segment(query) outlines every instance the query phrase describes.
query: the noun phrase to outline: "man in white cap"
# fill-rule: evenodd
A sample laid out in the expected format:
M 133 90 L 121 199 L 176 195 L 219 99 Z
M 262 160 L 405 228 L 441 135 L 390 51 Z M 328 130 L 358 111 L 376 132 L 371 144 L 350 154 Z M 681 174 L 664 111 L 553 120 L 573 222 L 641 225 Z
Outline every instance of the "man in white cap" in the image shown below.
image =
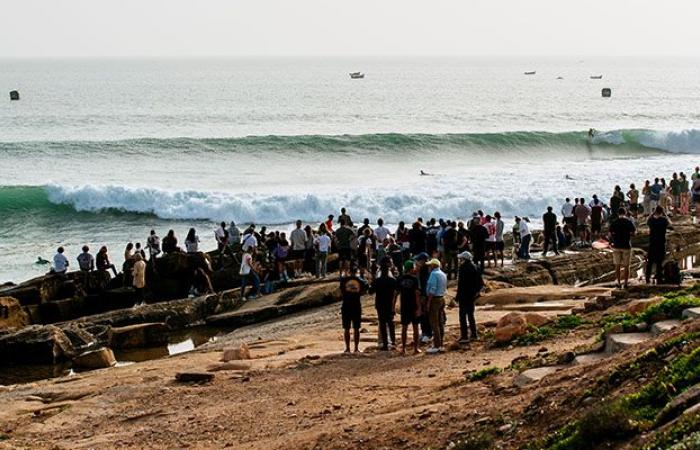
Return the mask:
M 446 275 L 441 269 L 441 262 L 437 259 L 432 259 L 426 263 L 432 269 L 427 284 L 426 293 L 428 298 L 427 307 L 431 326 L 433 333 L 433 345 L 426 351 L 431 354 L 435 354 L 443 349 L 444 323 L 442 319 L 445 313 L 445 302 L 444 298 L 447 288 L 447 279 Z
M 469 342 L 468 327 L 471 334 L 471 339 L 474 340 L 478 339 L 478 335 L 474 313 L 475 309 L 475 300 L 479 295 L 484 285 L 481 273 L 472 261 L 472 255 L 467 251 L 458 254 L 458 258 L 461 263 L 459 271 L 458 284 L 456 298 L 459 305 L 460 336 L 459 343 L 465 343 Z

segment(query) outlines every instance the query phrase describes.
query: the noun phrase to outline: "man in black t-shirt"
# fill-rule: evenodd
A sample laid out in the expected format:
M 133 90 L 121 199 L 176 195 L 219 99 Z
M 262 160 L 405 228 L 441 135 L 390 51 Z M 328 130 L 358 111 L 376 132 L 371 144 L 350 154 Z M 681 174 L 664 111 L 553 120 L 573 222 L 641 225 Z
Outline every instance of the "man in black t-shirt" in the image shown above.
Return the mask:
M 469 341 L 468 330 L 470 331 L 472 340 L 478 339 L 478 335 L 476 322 L 474 314 L 475 310 L 475 300 L 479 295 L 484 286 L 483 278 L 481 273 L 473 263 L 471 254 L 465 251 L 459 254 L 458 258 L 462 261 L 459 272 L 458 284 L 456 298 L 459 305 L 460 333 L 459 343 L 466 343 Z
M 380 276 L 375 279 L 371 285 L 370 292 L 375 292 L 375 307 L 377 312 L 379 331 L 381 342 L 381 350 L 385 351 L 389 350 L 389 344 L 395 345 L 395 327 L 393 318 L 395 314 L 395 304 L 398 291 L 397 281 L 390 273 L 391 260 L 387 258 L 382 260 L 380 271 Z
M 409 323 L 413 328 L 413 340 L 414 354 L 420 353 L 419 346 L 419 336 L 418 325 L 421 314 L 421 284 L 417 276 L 417 271 L 414 262 L 409 260 L 404 263 L 404 275 L 398 278 L 397 282 L 400 295 L 400 312 L 402 328 L 402 348 L 401 353 L 405 354 L 407 338 L 407 330 Z
M 346 274 L 351 262 L 354 258 L 352 247 L 352 242 L 355 237 L 355 232 L 352 230 L 343 217 L 339 220 L 340 226 L 334 235 L 339 257 L 339 270 L 341 276 Z
M 647 222 L 649 229 L 649 247 L 647 255 L 647 261 L 645 271 L 646 284 L 650 283 L 653 266 L 656 266 L 656 281 L 659 285 L 663 280 L 663 264 L 666 253 L 666 234 L 668 228 L 672 228 L 669 221 L 666 216 L 662 207 L 658 206 L 649 218 Z
M 559 255 L 556 230 L 557 222 L 557 217 L 555 213 L 553 213 L 553 207 L 549 206 L 547 208 L 547 212 L 542 216 L 544 228 L 543 235 L 544 233 L 544 243 L 542 255 L 544 257 L 546 256 L 551 244 L 553 250 L 556 255 Z
M 478 219 L 476 220 L 472 220 L 471 224 L 469 228 L 469 233 L 473 255 L 473 259 L 476 266 L 483 272 L 485 259 L 485 244 L 488 237 L 488 232 L 484 226 L 479 223 Z
M 357 276 L 357 267 L 353 265 L 350 270 L 350 276 L 340 278 L 340 288 L 342 295 L 342 304 L 341 309 L 342 325 L 344 330 L 345 352 L 350 352 L 350 329 L 353 328 L 354 332 L 354 351 L 359 352 L 360 329 L 361 325 L 362 309 L 361 298 L 367 290 L 368 286 L 367 282 L 362 278 Z
M 615 273 L 617 281 L 617 287 L 621 288 L 622 273 L 624 268 L 624 288 L 628 288 L 629 273 L 630 269 L 631 247 L 631 238 L 637 230 L 632 222 L 627 216 L 625 208 L 619 208 L 618 212 L 618 216 L 612 223 L 609 229 L 611 236 L 611 242 L 613 249 L 613 260 L 615 267 Z

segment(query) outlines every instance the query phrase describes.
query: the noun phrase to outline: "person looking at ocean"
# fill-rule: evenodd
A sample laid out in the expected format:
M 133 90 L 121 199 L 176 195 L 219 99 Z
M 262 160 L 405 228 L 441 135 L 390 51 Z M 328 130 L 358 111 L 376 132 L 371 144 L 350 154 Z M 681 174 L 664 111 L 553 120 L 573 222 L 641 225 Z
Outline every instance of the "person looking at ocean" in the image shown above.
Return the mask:
M 444 324 L 443 319 L 445 315 L 445 302 L 444 297 L 446 293 L 447 285 L 447 278 L 445 274 L 441 269 L 441 262 L 434 258 L 427 262 L 427 266 L 431 269 L 430 275 L 427 282 L 426 292 L 427 296 L 427 309 L 429 314 L 431 327 L 433 334 L 433 343 L 426 353 L 433 354 L 443 351 Z
M 481 271 L 483 271 L 485 264 L 486 242 L 489 236 L 488 232 L 485 227 L 481 223 L 481 219 L 476 218 L 470 222 L 469 233 L 474 262 Z
M 250 251 L 254 255 L 256 251 L 259 243 L 258 239 L 255 234 L 255 225 L 251 224 L 245 231 L 241 239 L 241 248 L 242 252 L 246 252 Z
M 338 224 L 341 224 L 341 221 L 344 221 L 347 226 L 352 227 L 354 225 L 350 216 L 346 211 L 346 208 L 342 207 L 344 208 L 341 208 L 341 213 L 339 217 L 338 218 Z
M 649 218 L 647 222 L 649 229 L 649 246 L 647 254 L 647 260 L 645 270 L 645 279 L 647 284 L 650 284 L 651 280 L 652 269 L 655 267 L 655 277 L 657 285 L 663 283 L 663 265 L 666 253 L 666 234 L 668 229 L 672 228 L 670 222 L 664 213 L 663 208 L 657 206 L 656 210 Z
M 379 335 L 381 342 L 380 350 L 384 351 L 388 351 L 390 345 L 395 345 L 395 327 L 394 323 L 395 307 L 398 291 L 397 281 L 390 272 L 390 268 L 392 263 L 389 258 L 384 258 L 380 264 L 380 271 L 379 276 L 371 283 L 370 292 L 375 292 L 375 307 L 378 319 Z
M 574 209 L 574 214 L 576 217 L 576 229 L 581 243 L 587 242 L 589 237 L 588 234 L 588 222 L 591 212 L 591 211 L 585 202 L 585 198 L 580 198 L 579 203 Z
M 483 226 L 487 232 L 487 237 L 485 241 L 485 258 L 488 263 L 488 267 L 491 267 L 491 260 L 493 260 L 495 268 L 497 266 L 496 247 L 496 224 L 493 220 L 492 216 L 487 214 L 484 221 Z M 455 270 L 455 274 L 458 272 Z
M 619 185 L 614 186 L 614 191 L 610 199 L 609 207 L 610 209 L 610 222 L 614 221 L 620 208 L 623 207 L 624 196 Z
M 318 235 L 314 238 L 314 244 L 316 252 L 316 278 L 325 278 L 327 275 L 327 258 L 330 251 L 332 240 L 324 224 L 321 224 Z
M 326 231 L 330 234 L 333 234 L 334 230 L 333 229 L 334 219 L 334 215 L 330 215 L 329 214 L 327 219 L 324 223 Z
M 700 220 L 700 176 L 694 179 L 691 190 L 692 195 L 692 199 L 695 207 L 695 211 L 696 223 Z
M 355 237 L 355 233 L 342 216 L 339 223 L 341 227 L 336 230 L 335 235 L 336 244 L 338 251 L 340 276 L 347 274 L 350 264 L 353 260 L 352 242 Z
M 132 259 L 134 255 L 134 250 L 133 252 L 134 245 L 132 242 L 128 242 L 125 248 L 124 255 L 124 262 L 126 263 Z
M 685 215 L 689 215 L 690 195 L 690 188 L 689 183 L 685 174 L 682 171 L 680 174 L 680 214 Z
M 632 216 L 636 218 L 638 214 L 639 208 L 639 190 L 637 190 L 634 183 L 631 183 L 629 189 L 626 195 L 629 201 L 629 209 Z
M 228 242 L 229 247 L 234 247 L 241 243 L 241 232 L 233 219 L 230 223 L 228 231 Z
M 405 354 L 407 339 L 407 329 L 409 325 L 412 326 L 413 334 L 413 346 L 414 354 L 420 353 L 419 346 L 420 341 L 418 324 L 421 316 L 421 295 L 420 282 L 417 276 L 416 264 L 410 260 L 404 263 L 403 270 L 403 274 L 397 280 L 398 289 L 400 294 L 400 308 L 402 345 L 401 354 Z
M 505 250 L 504 235 L 505 225 L 501 217 L 500 212 L 496 211 L 494 214 L 496 230 L 495 241 L 495 252 L 497 257 L 500 257 L 501 263 L 501 267 L 505 266 L 504 265 L 504 248 Z
M 575 220 L 573 212 L 574 207 L 571 203 L 570 198 L 566 198 L 564 203 L 561 208 L 561 212 L 563 220 L 563 224 L 568 224 L 571 226 L 575 226 Z
M 615 274 L 618 288 L 622 287 L 627 288 L 629 279 L 631 252 L 631 237 L 635 234 L 636 230 L 635 226 L 627 216 L 625 208 L 620 208 L 617 213 L 617 217 L 611 224 L 609 229 L 611 236 L 611 242 L 613 250 L 613 262 L 615 266 Z M 624 272 L 624 285 L 622 281 L 623 277 Z
M 542 257 L 546 257 L 551 244 L 551 246 L 556 256 L 559 255 L 558 246 L 558 240 L 556 232 L 557 222 L 557 217 L 553 210 L 552 206 L 547 206 L 547 212 L 543 214 L 542 218 L 544 226 L 544 243 Z
M 200 238 L 196 235 L 196 231 L 194 228 L 190 228 L 187 235 L 185 240 L 185 244 L 186 252 L 190 254 L 197 253 L 199 252 L 199 248 Z
M 669 184 L 672 198 L 672 205 L 674 214 L 679 214 L 681 206 L 681 181 L 678 176 L 678 173 L 674 172 L 672 175 L 672 178 Z
M 82 247 L 82 253 L 77 257 L 78 265 L 81 271 L 86 272 L 92 272 L 95 268 L 95 259 L 88 249 L 90 248 L 86 245 Z
M 111 262 L 109 257 L 108 252 L 107 246 L 102 246 L 98 252 L 96 258 L 96 266 L 98 271 L 102 272 L 106 272 L 111 269 L 113 271 L 115 278 L 117 275 L 116 266 Z
M 62 246 L 57 248 L 57 252 L 53 258 L 53 263 L 52 272 L 59 275 L 64 275 L 67 271 L 69 264 L 67 257 L 64 254 L 64 249 Z
M 664 189 L 660 182 L 659 178 L 655 178 L 654 183 L 650 188 L 650 209 L 648 214 L 652 214 L 660 203 L 661 195 Z
M 602 232 L 603 212 L 606 206 L 603 202 L 599 200 L 597 194 L 594 194 L 591 201 L 589 205 L 590 210 L 591 236 L 591 240 L 597 240 L 600 236 Z
M 175 253 L 180 251 L 180 248 L 178 246 L 178 241 L 176 236 L 174 230 L 170 229 L 162 241 L 162 249 L 165 254 Z
M 530 246 L 532 237 L 531 232 L 529 226 L 529 221 L 527 217 L 518 218 L 518 231 L 520 235 L 520 250 L 518 256 L 522 259 L 529 260 L 531 255 L 530 254 Z
M 134 262 L 132 270 L 132 283 L 134 291 L 135 305 L 136 307 L 144 305 L 144 293 L 146 285 L 146 264 L 143 260 L 142 255 L 137 253 L 133 258 Z
M 161 242 L 159 237 L 153 229 L 152 229 L 148 238 L 147 239 L 147 247 L 149 254 L 150 261 L 155 262 L 154 260 L 161 252 Z
M 141 254 L 141 255 L 145 262 L 146 258 L 146 254 L 140 242 L 136 242 L 134 248 L 134 253 L 137 254 L 135 253 Z
M 308 239 L 307 233 L 302 228 L 302 220 L 297 220 L 295 226 L 297 227 L 291 232 L 290 237 L 291 248 L 290 259 L 293 262 L 294 278 L 302 277 L 303 262 L 304 263 L 306 251 L 306 246 Z
M 384 220 L 380 217 L 377 221 L 377 226 L 374 230 L 374 234 L 376 238 L 377 250 L 379 247 L 391 233 L 389 229 L 384 226 Z

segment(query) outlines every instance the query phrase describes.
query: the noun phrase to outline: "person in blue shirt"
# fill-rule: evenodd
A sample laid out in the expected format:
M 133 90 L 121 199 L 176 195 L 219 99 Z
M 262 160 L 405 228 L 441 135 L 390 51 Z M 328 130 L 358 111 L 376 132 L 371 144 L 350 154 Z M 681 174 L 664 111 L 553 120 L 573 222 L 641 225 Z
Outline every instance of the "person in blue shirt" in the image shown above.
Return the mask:
M 443 347 L 444 325 L 443 321 L 445 305 L 444 297 L 447 289 L 447 279 L 446 275 L 441 269 L 441 265 L 440 261 L 436 259 L 431 259 L 427 264 L 431 269 L 426 288 L 426 294 L 428 298 L 427 305 L 431 326 L 433 333 L 433 346 L 426 351 L 432 354 L 441 351 Z

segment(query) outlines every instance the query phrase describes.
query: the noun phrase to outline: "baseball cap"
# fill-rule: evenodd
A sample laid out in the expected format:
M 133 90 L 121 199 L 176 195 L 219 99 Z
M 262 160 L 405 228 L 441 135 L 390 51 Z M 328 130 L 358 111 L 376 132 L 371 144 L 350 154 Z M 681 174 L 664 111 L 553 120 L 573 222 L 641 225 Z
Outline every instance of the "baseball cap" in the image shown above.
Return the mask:
M 456 258 L 464 260 L 462 259 L 472 260 L 473 256 L 472 255 L 469 251 L 465 251 L 463 252 L 458 254 Z
M 413 258 L 416 261 L 426 261 L 430 259 L 428 254 L 426 252 L 422 252 L 418 254 Z
M 404 270 L 404 271 L 408 272 L 412 270 L 414 267 L 414 262 L 410 260 L 406 261 L 403 266 Z
M 441 262 L 437 259 L 433 258 L 427 262 L 427 265 L 432 266 L 442 267 L 441 266 Z

